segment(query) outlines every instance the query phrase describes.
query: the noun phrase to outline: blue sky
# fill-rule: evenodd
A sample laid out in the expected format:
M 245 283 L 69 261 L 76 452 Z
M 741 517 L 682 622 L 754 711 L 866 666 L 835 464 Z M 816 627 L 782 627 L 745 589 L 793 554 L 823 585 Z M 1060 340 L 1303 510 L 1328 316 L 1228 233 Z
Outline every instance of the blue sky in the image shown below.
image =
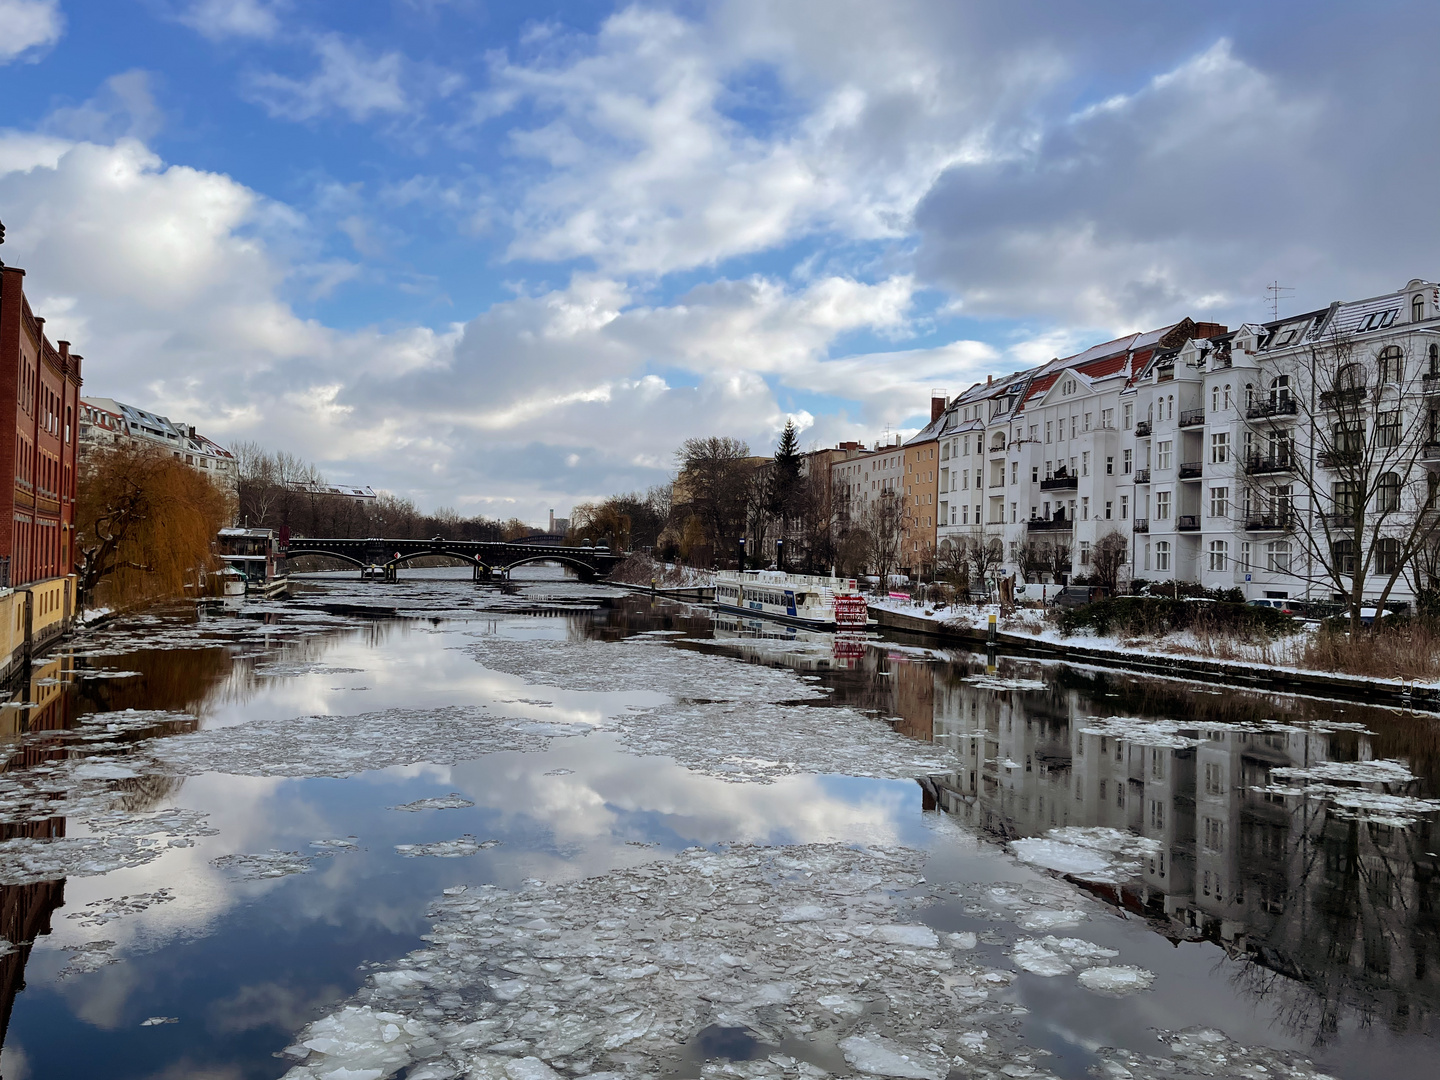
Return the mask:
M 0 216 L 10 232 L 0 257 L 25 269 L 33 305 L 86 356 L 86 390 L 167 413 L 226 441 L 250 439 L 315 460 L 333 479 L 371 483 L 433 507 L 542 520 L 546 509 L 662 480 L 683 437 L 733 433 L 766 452 L 789 415 L 815 446 L 917 427 L 933 386 L 950 389 L 1185 315 L 1235 324 L 1265 316 L 1265 282 L 1293 285 L 1296 310 L 1435 277 L 1436 67 L 1427 51 L 1440 21 L 1435 4 L 1206 4 L 801 0 L 628 4 L 389 0 L 0 0 Z

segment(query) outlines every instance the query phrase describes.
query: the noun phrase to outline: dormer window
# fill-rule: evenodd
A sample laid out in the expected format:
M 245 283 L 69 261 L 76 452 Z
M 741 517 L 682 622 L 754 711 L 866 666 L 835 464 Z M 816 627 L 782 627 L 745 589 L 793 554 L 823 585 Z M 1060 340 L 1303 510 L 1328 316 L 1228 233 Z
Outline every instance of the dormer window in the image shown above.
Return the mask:
M 1062 382 L 1061 391 L 1063 395 L 1069 395 L 1075 393 L 1077 389 L 1077 384 L 1074 379 L 1068 378 Z

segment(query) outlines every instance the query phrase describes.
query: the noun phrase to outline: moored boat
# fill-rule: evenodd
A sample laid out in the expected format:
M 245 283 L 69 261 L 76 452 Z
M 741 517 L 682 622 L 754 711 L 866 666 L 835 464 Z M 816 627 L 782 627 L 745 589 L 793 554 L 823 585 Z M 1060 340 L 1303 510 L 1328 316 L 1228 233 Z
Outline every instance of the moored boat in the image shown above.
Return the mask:
M 868 608 L 855 579 L 792 574 L 778 571 L 720 571 L 715 574 L 714 605 L 721 610 L 768 618 L 795 625 L 828 629 L 864 629 L 868 619 Z

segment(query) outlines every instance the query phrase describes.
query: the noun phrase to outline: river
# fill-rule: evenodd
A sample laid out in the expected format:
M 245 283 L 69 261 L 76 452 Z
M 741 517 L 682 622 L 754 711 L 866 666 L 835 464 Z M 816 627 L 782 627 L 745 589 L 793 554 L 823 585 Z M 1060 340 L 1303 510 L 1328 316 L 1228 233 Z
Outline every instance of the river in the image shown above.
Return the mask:
M 0 1008 L 2 1077 L 491 1079 L 946 1077 L 1433 1077 L 1440 979 L 1439 722 L 1434 716 L 927 647 L 898 637 L 847 642 L 570 579 L 538 566 L 501 585 L 471 583 L 467 571 L 416 570 L 389 584 L 316 574 L 291 598 L 202 614 L 178 610 L 122 619 L 61 644 L 0 712 L 7 764 L 0 778 Z

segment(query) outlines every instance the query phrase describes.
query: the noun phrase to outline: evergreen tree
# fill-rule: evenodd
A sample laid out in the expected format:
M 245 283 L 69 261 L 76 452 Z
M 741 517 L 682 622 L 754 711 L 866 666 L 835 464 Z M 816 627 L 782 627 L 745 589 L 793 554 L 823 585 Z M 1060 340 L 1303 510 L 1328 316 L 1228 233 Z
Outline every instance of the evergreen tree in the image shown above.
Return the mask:
M 799 450 L 798 433 L 792 420 L 787 420 L 774 455 L 770 492 L 770 513 L 779 521 L 778 537 L 788 538 L 788 524 L 795 515 L 795 508 L 801 486 L 801 458 Z

